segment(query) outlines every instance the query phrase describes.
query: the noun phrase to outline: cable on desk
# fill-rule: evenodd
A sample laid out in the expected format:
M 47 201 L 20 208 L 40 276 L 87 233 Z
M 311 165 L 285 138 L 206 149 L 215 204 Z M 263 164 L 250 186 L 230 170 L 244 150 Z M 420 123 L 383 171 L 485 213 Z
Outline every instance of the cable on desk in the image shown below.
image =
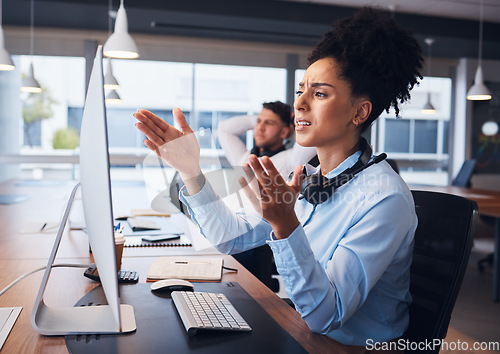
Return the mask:
M 0 296 L 2 295 L 15 285 L 20 281 L 29 276 L 39 271 L 45 270 L 48 267 L 44 266 L 24 274 L 23 274 L 0 291 Z M 64 267 L 83 268 L 87 268 L 91 266 L 95 266 L 95 264 L 77 264 L 65 263 L 61 263 L 59 264 L 53 264 L 51 268 Z

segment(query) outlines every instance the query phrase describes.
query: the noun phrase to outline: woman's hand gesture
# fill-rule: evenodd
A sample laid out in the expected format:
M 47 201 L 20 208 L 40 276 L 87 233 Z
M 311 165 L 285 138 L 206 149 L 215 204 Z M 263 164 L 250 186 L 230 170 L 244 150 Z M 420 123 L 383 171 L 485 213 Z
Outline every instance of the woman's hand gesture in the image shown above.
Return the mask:
M 294 208 L 300 189 L 303 177 L 302 166 L 297 166 L 294 171 L 293 178 L 287 183 L 280 174 L 267 156 L 262 157 L 260 161 L 255 155 L 250 155 L 249 160 L 249 165 L 243 166 L 249 182 L 242 177 L 239 181 L 247 197 L 250 201 L 255 209 L 271 224 L 276 238 L 280 239 L 288 237 L 296 228 L 299 224 Z

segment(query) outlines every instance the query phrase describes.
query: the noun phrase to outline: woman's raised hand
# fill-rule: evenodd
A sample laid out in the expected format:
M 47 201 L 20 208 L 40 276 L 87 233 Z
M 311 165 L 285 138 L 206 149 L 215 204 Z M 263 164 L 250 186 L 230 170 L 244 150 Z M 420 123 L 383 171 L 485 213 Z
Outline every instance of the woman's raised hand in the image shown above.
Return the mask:
M 296 166 L 292 179 L 287 183 L 276 169 L 269 157 L 265 156 L 259 160 L 255 155 L 250 155 L 248 165 L 243 168 L 247 176 L 248 182 L 242 176 L 239 181 L 247 197 L 251 201 L 252 205 L 271 225 L 273 229 L 275 237 L 279 239 L 288 237 L 295 229 L 299 224 L 294 208 L 301 185 L 303 177 L 302 166 Z
M 180 130 L 168 124 L 150 111 L 142 109 L 135 113 L 134 116 L 139 122 L 135 125 L 148 138 L 143 142 L 148 148 L 154 152 L 170 166 L 179 172 L 184 179 L 195 178 L 200 174 L 200 149 L 196 138 L 192 130 L 187 123 L 184 115 L 179 108 L 175 108 L 172 112 L 176 123 L 180 126 Z

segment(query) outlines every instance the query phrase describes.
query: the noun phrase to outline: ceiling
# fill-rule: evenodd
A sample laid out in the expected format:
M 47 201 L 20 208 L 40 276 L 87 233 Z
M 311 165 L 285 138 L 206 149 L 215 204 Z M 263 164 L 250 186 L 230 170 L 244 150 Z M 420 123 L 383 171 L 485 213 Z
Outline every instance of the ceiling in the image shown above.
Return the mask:
M 381 7 L 412 31 L 419 42 L 425 48 L 425 38 L 433 38 L 437 41 L 432 53 L 443 58 L 475 58 L 478 52 L 479 16 L 480 0 L 250 0 L 185 0 L 181 1 L 165 0 L 125 0 L 130 33 L 158 36 L 184 36 L 204 38 L 231 39 L 247 41 L 313 46 L 338 18 L 349 16 L 360 7 L 368 5 Z M 109 0 L 35 0 L 35 28 L 51 28 L 108 31 L 108 11 Z M 500 0 L 482 0 L 484 13 L 483 59 L 500 60 Z M 29 26 L 30 0 L 3 0 L 3 26 Z M 117 9 L 120 0 L 111 0 L 113 9 Z
M 402 13 L 462 19 L 475 20 L 479 20 L 480 12 L 480 3 L 482 1 L 483 5 L 484 21 L 491 22 L 500 23 L 500 0 L 289 0 L 288 1 L 306 2 L 305 3 L 356 7 L 360 7 L 368 5 L 372 6 L 376 6 L 392 10 L 396 13 Z

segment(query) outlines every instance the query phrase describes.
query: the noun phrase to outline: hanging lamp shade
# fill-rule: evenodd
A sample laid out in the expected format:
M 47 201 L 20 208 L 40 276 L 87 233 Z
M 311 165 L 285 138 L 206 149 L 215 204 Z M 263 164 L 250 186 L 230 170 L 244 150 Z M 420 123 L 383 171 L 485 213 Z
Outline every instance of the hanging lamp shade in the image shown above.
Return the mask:
M 435 114 L 436 112 L 436 110 L 432 104 L 430 98 L 430 92 L 428 92 L 426 102 L 421 110 L 421 113 L 424 114 Z
M 474 82 L 474 85 L 468 90 L 467 95 L 467 100 L 490 100 L 492 97 L 490 92 L 484 83 L 482 69 L 481 65 L 479 65 L 476 71 Z
M 105 56 L 114 58 L 129 59 L 134 59 L 139 57 L 137 47 L 134 41 L 128 32 L 128 24 L 126 12 L 123 5 L 123 0 L 122 0 L 117 13 L 114 31 L 104 45 L 103 52 Z
M 111 63 L 111 59 L 109 59 L 108 62 L 107 71 L 104 77 L 104 88 L 108 90 L 116 90 L 119 88 L 119 84 L 115 77 L 114 77 Z
M 106 95 L 105 102 L 105 103 L 110 104 L 120 104 L 122 101 L 116 90 L 112 90 Z
M 35 93 L 40 93 L 42 90 L 39 84 L 35 78 L 34 75 L 33 63 L 31 63 L 29 69 L 28 76 L 24 79 L 21 87 L 20 90 L 24 92 Z
M 15 67 L 12 60 L 10 55 L 5 48 L 4 41 L 4 36 L 3 29 L 0 25 L 0 71 L 10 71 L 15 69 Z

